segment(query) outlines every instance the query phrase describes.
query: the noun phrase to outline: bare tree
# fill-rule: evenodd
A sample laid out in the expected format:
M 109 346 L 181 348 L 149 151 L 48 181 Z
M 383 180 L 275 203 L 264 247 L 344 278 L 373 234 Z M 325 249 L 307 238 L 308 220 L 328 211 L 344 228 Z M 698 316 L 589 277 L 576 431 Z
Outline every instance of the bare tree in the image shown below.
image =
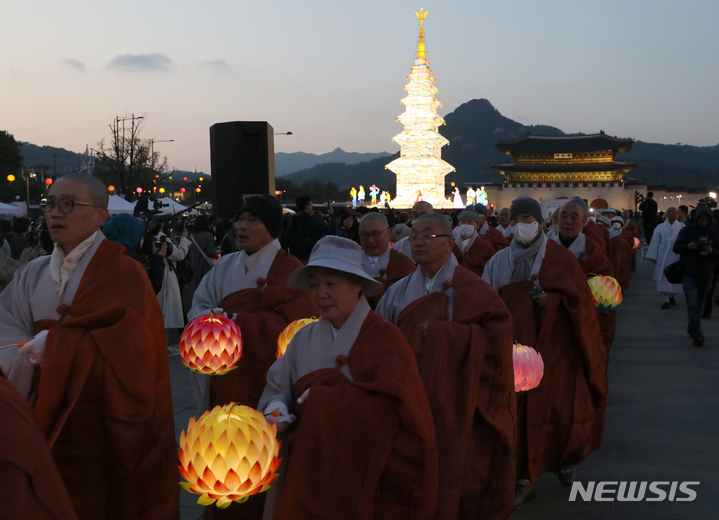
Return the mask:
M 138 187 L 145 191 L 149 191 L 167 177 L 169 170 L 166 157 L 162 157 L 152 149 L 152 142 L 148 139 L 141 139 L 140 135 L 144 121 L 144 116 L 135 117 L 133 113 L 131 117 L 117 118 L 109 125 L 111 132 L 111 141 L 107 146 L 104 139 L 97 143 L 98 148 L 97 153 L 96 175 L 107 183 L 116 186 L 116 192 L 124 194 L 129 201 L 135 196 Z

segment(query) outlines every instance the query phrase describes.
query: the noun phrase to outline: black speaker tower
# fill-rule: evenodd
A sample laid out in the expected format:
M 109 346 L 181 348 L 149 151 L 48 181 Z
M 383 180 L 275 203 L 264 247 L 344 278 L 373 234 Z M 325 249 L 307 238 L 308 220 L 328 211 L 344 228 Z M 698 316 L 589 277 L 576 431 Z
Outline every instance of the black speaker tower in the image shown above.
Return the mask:
M 225 218 L 235 216 L 242 205 L 243 197 L 261 194 L 275 195 L 274 139 L 274 129 L 268 122 L 237 121 L 213 124 L 210 128 L 211 166 L 213 193 L 213 213 Z

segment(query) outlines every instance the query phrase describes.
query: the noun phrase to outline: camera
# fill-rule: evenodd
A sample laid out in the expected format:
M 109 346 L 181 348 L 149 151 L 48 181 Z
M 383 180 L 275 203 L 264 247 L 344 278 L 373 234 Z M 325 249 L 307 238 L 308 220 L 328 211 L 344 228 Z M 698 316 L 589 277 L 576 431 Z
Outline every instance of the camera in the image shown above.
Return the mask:
M 166 256 L 170 256 L 172 254 L 174 247 L 171 241 L 169 241 L 165 235 L 160 236 L 155 236 L 153 240 L 156 245 L 160 248 L 163 244 L 167 244 Z
M 161 201 L 157 200 L 153 200 L 153 210 L 156 211 L 161 211 L 161 208 L 164 207 L 168 207 L 169 205 L 169 203 L 162 203 Z
M 699 255 L 702 256 L 707 256 L 708 254 L 707 248 L 708 244 L 708 240 L 707 236 L 704 236 L 699 238 L 699 244 L 698 242 L 699 250 Z

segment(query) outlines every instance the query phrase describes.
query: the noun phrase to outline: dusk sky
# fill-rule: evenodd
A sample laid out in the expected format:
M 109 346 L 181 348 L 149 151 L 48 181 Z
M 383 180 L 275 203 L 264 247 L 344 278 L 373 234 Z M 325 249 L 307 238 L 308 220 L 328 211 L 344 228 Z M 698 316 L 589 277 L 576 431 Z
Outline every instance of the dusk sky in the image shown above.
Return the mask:
M 325 153 L 338 147 L 351 152 L 398 151 L 391 138 L 403 129 L 394 119 L 404 110 L 400 102 L 416 49 L 418 22 L 414 12 L 424 6 L 428 53 L 445 115 L 470 99 L 486 98 L 504 115 L 521 123 L 554 125 L 567 132 L 606 133 L 650 142 L 713 145 L 719 144 L 719 2 L 715 0 L 665 1 L 660 0 L 584 1 L 577 0 L 443 1 L 366 0 L 362 2 L 313 0 L 308 2 L 219 0 L 205 2 L 181 0 L 163 1 L 16 0 L 4 3 L 0 17 L 0 130 L 10 131 L 17 140 L 81 151 L 110 136 L 108 125 L 119 115 L 145 115 L 143 138 L 176 140 L 155 145 L 173 168 L 209 171 L 209 127 L 218 121 L 267 120 L 277 132 L 292 131 L 294 135 L 275 137 L 275 151 Z

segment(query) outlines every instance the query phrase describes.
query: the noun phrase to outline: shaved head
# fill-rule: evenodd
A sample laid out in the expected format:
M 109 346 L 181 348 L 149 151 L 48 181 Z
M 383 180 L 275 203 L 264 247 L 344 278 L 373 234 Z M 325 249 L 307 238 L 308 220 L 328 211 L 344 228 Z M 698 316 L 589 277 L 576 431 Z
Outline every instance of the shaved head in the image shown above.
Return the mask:
M 367 227 L 370 223 L 377 223 L 384 228 L 389 227 L 388 221 L 385 215 L 379 212 L 370 212 L 361 219 L 360 224 L 360 230 Z
M 361 220 L 359 228 L 359 234 L 360 244 L 364 252 L 368 255 L 376 257 L 381 255 L 386 252 L 389 247 L 390 233 L 390 229 L 387 219 L 384 214 L 377 212 L 370 212 Z
M 427 213 L 419 218 L 416 222 L 416 224 L 430 222 L 436 225 L 438 227 L 436 229 L 442 234 L 452 234 L 452 226 L 450 221 L 443 214 Z
M 428 202 L 424 201 L 420 201 L 413 205 L 411 212 L 411 217 L 413 221 L 416 220 L 424 214 L 433 213 L 433 206 Z
M 574 201 L 570 201 L 565 204 L 557 211 L 554 212 L 561 216 L 561 212 L 575 212 L 581 216 L 585 216 L 589 212 L 583 206 Z
M 53 187 L 57 184 L 68 181 L 76 182 L 86 186 L 93 204 L 98 207 L 103 208 L 107 208 L 109 199 L 107 186 L 101 181 L 92 175 L 81 173 L 68 173 L 58 178 Z

